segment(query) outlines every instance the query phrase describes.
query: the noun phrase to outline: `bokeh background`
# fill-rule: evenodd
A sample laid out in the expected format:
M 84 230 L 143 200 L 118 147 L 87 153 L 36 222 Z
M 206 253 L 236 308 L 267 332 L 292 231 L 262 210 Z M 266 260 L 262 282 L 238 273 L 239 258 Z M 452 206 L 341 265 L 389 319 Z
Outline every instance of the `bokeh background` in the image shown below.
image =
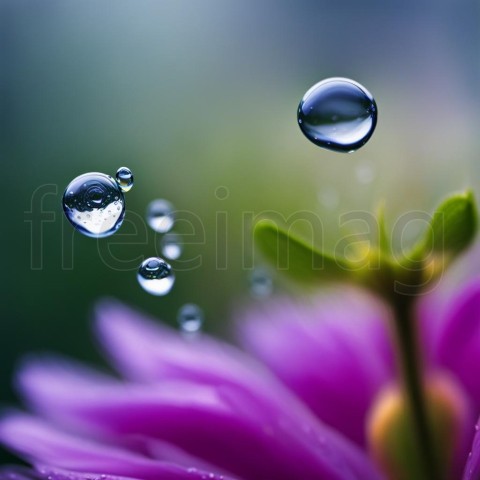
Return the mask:
M 99 364 L 102 360 L 91 337 L 91 312 L 97 299 L 110 295 L 175 325 L 176 312 L 184 302 L 195 302 L 205 310 L 206 330 L 228 336 L 232 311 L 250 301 L 248 279 L 254 262 L 250 231 L 252 218 L 268 210 L 287 216 L 298 211 L 314 211 L 323 221 L 323 234 L 315 234 L 315 243 L 331 247 L 340 233 L 341 214 L 361 210 L 370 211 L 383 199 L 391 222 L 405 210 L 429 211 L 448 192 L 469 186 L 479 192 L 480 4 L 477 0 L 404 0 L 400 2 L 341 0 L 201 0 L 0 0 L 0 155 L 2 166 L 1 296 L 0 401 L 5 406 L 16 402 L 11 374 L 24 352 L 54 351 Z M 296 107 L 307 88 L 328 76 L 349 76 L 366 86 L 375 96 L 379 109 L 378 128 L 369 143 L 353 155 L 344 155 L 319 149 L 303 137 L 296 124 Z M 132 168 L 137 183 L 127 197 L 127 220 L 116 236 L 98 241 L 73 232 L 61 211 L 61 196 L 67 183 L 82 172 L 99 171 L 113 175 L 122 164 Z M 168 198 L 179 211 L 175 230 L 182 234 L 185 252 L 181 262 L 173 262 L 178 281 L 169 296 L 158 298 L 149 296 L 137 285 L 135 270 L 142 259 L 157 254 L 160 237 L 144 225 L 145 206 L 154 198 Z M 0 463 L 13 459 L 2 451 Z

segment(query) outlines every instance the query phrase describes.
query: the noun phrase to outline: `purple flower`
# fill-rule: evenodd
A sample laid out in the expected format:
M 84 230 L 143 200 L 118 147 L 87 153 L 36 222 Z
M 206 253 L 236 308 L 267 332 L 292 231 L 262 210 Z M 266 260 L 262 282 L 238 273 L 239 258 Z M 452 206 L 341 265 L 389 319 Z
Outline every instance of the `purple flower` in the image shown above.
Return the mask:
M 277 299 L 254 308 L 239 319 L 241 343 L 263 362 L 261 363 L 231 346 L 205 335 L 191 340 L 110 300 L 98 305 L 96 328 L 100 341 L 123 379 L 99 373 L 65 360 L 36 358 L 24 362 L 16 382 L 32 413 L 8 412 L 0 422 L 0 440 L 36 467 L 35 471 L 9 468 L 0 473 L 0 480 L 52 479 L 58 480 L 135 478 L 149 480 L 203 479 L 286 480 L 385 480 L 366 434 L 372 412 L 395 381 L 395 367 L 387 321 L 390 311 L 368 294 L 348 288 L 327 291 L 309 304 Z M 476 279 L 458 289 L 450 285 L 429 295 L 419 306 L 423 335 L 422 345 L 429 376 L 454 398 L 457 423 L 452 431 L 451 478 L 469 480 L 478 480 L 480 473 L 480 434 L 474 435 L 474 419 L 480 412 L 480 279 Z
M 390 313 L 382 303 L 363 293 L 347 288 L 326 292 L 308 306 L 287 300 L 273 302 L 263 307 L 262 312 L 252 311 L 239 321 L 241 343 L 267 366 L 293 391 L 301 398 L 320 419 L 372 453 L 368 444 L 369 422 L 376 405 L 386 399 L 396 381 L 394 354 L 390 337 L 388 317 Z M 451 274 L 449 279 L 419 302 L 417 309 L 420 325 L 422 354 L 427 378 L 454 407 L 457 421 L 455 428 L 449 432 L 452 448 L 448 479 L 476 480 L 480 479 L 480 435 L 475 424 L 480 412 L 480 377 L 478 371 L 480 363 L 480 277 L 460 280 Z
M 210 478 L 277 479 L 311 478 L 376 480 L 381 478 L 360 448 L 320 422 L 313 413 L 263 367 L 236 349 L 206 336 L 190 341 L 117 303 L 109 301 L 97 307 L 97 331 L 102 342 L 117 368 L 127 381 L 114 378 L 59 359 L 28 360 L 20 370 L 17 380 L 20 391 L 35 414 L 10 413 L 0 422 L 0 439 L 33 464 L 47 477 L 77 472 L 84 476 L 104 474 L 150 480 Z

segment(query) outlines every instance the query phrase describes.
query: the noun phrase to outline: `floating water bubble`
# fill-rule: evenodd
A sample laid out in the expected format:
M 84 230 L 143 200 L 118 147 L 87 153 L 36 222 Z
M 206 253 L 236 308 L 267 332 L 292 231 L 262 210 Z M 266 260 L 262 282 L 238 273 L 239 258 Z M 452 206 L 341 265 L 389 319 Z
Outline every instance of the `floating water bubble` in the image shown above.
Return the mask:
M 163 256 L 171 260 L 177 260 L 181 256 L 183 249 L 179 235 L 175 233 L 168 233 L 161 239 L 161 248 Z
M 373 133 L 377 122 L 377 107 L 373 96 L 360 84 L 352 80 L 344 78 L 329 78 L 318 83 L 308 90 L 299 104 L 297 117 L 300 128 L 306 137 L 318 146 L 335 151 L 351 153 L 361 147 L 369 140 Z
M 252 295 L 257 298 L 263 298 L 267 297 L 271 295 L 273 291 L 273 281 L 269 273 L 263 268 L 257 267 L 252 273 L 250 277 L 250 290 Z
M 203 325 L 204 319 L 203 311 L 197 305 L 193 304 L 185 304 L 179 309 L 177 319 L 179 325 L 181 330 L 186 333 L 194 333 L 199 331 Z
M 139 283 L 145 291 L 153 295 L 160 296 L 168 294 L 172 288 L 175 280 L 174 274 L 170 265 L 162 259 L 157 257 L 151 257 L 142 262 L 138 270 L 137 277 Z
M 340 199 L 338 191 L 334 187 L 330 186 L 326 186 L 320 191 L 318 195 L 318 199 L 322 206 L 327 209 L 332 210 L 336 208 L 339 204 Z
M 134 178 L 132 173 L 130 169 L 126 167 L 120 167 L 116 173 L 116 180 L 119 186 L 123 192 L 128 192 L 132 187 L 134 182 Z
M 120 188 L 113 178 L 102 173 L 92 172 L 78 176 L 70 182 L 63 195 L 63 208 L 66 216 L 72 225 L 80 232 L 89 237 L 100 238 L 109 236 L 115 233 L 122 224 L 125 214 L 125 203 L 124 196 Z
M 355 169 L 355 172 L 358 182 L 364 184 L 368 184 L 372 182 L 375 178 L 376 174 L 373 166 L 369 163 L 364 163 L 362 164 L 358 164 Z
M 152 229 L 159 233 L 164 233 L 169 231 L 173 226 L 175 218 L 174 215 L 174 207 L 169 201 L 162 199 L 158 199 L 153 201 L 148 205 L 146 217 L 148 223 Z
M 223 200 L 229 197 L 230 193 L 230 191 L 228 187 L 224 186 L 220 186 L 216 188 L 215 193 L 215 197 L 220 200 Z

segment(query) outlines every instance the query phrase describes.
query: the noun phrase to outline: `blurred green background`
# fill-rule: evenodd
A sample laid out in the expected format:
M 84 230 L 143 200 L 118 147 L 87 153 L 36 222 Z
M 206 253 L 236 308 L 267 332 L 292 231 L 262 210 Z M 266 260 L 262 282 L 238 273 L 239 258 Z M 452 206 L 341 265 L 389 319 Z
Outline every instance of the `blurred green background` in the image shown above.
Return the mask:
M 250 229 L 251 219 L 262 211 L 275 211 L 287 216 L 298 211 L 313 211 L 323 219 L 323 234 L 314 236 L 316 243 L 334 246 L 343 212 L 373 209 L 378 200 L 386 199 L 387 216 L 392 219 L 407 210 L 429 210 L 449 191 L 470 186 L 477 190 L 480 173 L 478 166 L 480 79 L 480 2 L 471 0 L 338 1 L 176 0 L 0 0 L 0 157 L 5 175 L 2 187 L 2 306 L 0 362 L 1 404 L 15 402 L 11 379 L 16 362 L 27 351 L 55 351 L 93 362 L 101 361 L 90 332 L 92 307 L 98 298 L 111 295 L 174 325 L 178 308 L 185 302 L 197 302 L 206 312 L 205 330 L 227 335 L 232 309 L 249 301 L 248 278 L 253 262 Z M 369 143 L 353 155 L 323 151 L 305 139 L 296 125 L 296 108 L 306 89 L 329 75 L 352 77 L 373 92 L 379 108 L 379 126 Z M 98 241 L 73 232 L 61 210 L 61 194 L 71 179 L 84 172 L 99 171 L 112 175 L 122 164 L 132 168 L 137 183 L 127 197 L 127 219 L 116 236 Z M 159 236 L 147 228 L 143 219 L 146 205 L 154 198 L 168 198 L 179 211 L 177 228 L 186 244 L 182 262 L 172 262 L 178 273 L 172 294 L 162 298 L 148 296 L 137 284 L 135 270 L 142 259 L 158 252 Z M 0 461 L 12 460 L 4 452 Z

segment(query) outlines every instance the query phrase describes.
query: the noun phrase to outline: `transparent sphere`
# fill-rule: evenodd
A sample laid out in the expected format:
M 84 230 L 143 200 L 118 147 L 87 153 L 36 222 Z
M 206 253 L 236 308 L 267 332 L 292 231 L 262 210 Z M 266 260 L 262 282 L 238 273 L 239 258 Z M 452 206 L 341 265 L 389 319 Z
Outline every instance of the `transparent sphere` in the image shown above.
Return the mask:
M 133 174 L 129 168 L 125 167 L 120 167 L 116 173 L 116 179 L 117 183 L 123 192 L 128 192 L 132 188 L 134 183 L 134 179 Z
M 151 257 L 142 262 L 138 270 L 137 279 L 142 288 L 149 293 L 156 296 L 162 296 L 168 294 L 174 285 L 175 277 L 170 265 L 162 259 L 157 257 Z
M 177 320 L 181 330 L 187 333 L 191 333 L 198 332 L 201 328 L 204 322 L 204 318 L 203 311 L 197 305 L 193 304 L 185 304 L 180 308 L 178 313 Z
M 124 196 L 120 188 L 113 178 L 102 173 L 92 172 L 78 176 L 70 182 L 63 195 L 63 207 L 65 215 L 70 222 L 78 231 L 87 236 L 97 238 L 107 237 L 115 233 L 123 222 L 125 214 L 125 205 Z
M 257 267 L 250 276 L 250 290 L 252 295 L 257 298 L 263 298 L 267 297 L 271 295 L 273 291 L 273 282 L 272 278 L 268 272 L 264 268 Z
M 161 239 L 161 247 L 162 255 L 170 260 L 175 260 L 179 259 L 183 251 L 183 247 L 179 236 L 175 233 L 168 233 Z
M 173 205 L 169 201 L 162 199 L 158 199 L 151 201 L 147 208 L 146 218 L 149 225 L 153 230 L 159 233 L 164 233 L 169 231 L 173 226 L 175 218 Z
M 371 137 L 376 127 L 378 111 L 374 98 L 363 86 L 352 80 L 344 78 L 329 78 L 318 83 L 308 90 L 299 104 L 297 117 L 299 126 L 306 137 L 315 144 L 321 147 L 335 151 L 351 153 L 364 145 Z

